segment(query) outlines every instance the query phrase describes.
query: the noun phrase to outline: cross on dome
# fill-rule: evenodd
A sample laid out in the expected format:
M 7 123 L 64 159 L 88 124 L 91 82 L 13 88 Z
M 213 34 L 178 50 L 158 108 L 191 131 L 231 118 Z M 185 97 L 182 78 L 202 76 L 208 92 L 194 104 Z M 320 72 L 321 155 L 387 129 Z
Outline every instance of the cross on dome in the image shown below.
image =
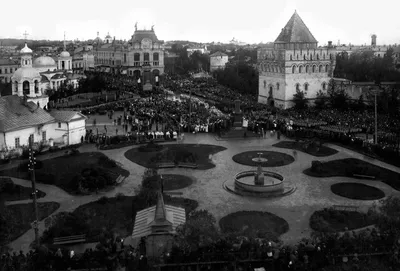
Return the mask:
M 26 31 L 25 29 L 25 32 L 23 34 L 25 38 L 25 43 L 27 40 L 27 36 L 29 35 Z

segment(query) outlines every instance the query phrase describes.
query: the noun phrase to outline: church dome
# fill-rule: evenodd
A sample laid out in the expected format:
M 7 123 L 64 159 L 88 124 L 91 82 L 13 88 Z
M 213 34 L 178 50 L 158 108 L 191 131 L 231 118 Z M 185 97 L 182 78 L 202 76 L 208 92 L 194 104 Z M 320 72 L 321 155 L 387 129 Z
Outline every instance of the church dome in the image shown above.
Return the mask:
M 41 56 L 37 58 L 36 58 L 33 63 L 33 67 L 37 67 L 35 68 L 42 67 L 55 67 L 57 66 L 55 60 L 52 58 L 48 56 Z
M 22 48 L 20 52 L 22 54 L 26 54 L 34 52 L 29 48 L 28 49 L 27 44 L 26 42 L 24 48 Z
M 25 78 L 28 79 L 39 79 L 40 81 L 41 76 L 39 72 L 34 68 L 30 67 L 23 67 L 16 70 L 12 77 L 12 81 L 20 81 Z
M 70 53 L 66 51 L 62 51 L 64 52 L 61 52 L 60 57 L 70 57 Z

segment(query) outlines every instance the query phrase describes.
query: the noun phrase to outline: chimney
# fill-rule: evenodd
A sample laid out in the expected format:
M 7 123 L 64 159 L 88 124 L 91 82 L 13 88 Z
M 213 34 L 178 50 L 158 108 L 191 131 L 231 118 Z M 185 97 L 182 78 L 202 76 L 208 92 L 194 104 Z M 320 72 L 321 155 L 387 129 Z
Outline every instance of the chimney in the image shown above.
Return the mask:
M 332 41 L 328 41 L 328 48 L 332 48 Z

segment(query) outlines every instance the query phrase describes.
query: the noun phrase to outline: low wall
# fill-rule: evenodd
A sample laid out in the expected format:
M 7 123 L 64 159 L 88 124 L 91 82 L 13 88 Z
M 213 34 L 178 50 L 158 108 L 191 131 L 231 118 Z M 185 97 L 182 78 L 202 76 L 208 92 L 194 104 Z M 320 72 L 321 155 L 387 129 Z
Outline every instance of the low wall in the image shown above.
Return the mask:
M 270 193 L 284 190 L 283 181 L 284 177 L 276 173 L 267 171 L 263 171 L 263 174 L 266 176 L 272 177 L 276 179 L 277 183 L 275 184 L 267 184 L 263 186 L 247 184 L 240 181 L 240 178 L 245 177 L 249 177 L 254 176 L 258 172 L 254 171 L 244 171 L 246 172 L 241 172 L 236 175 L 235 180 L 235 188 L 237 188 L 245 191 L 257 193 Z

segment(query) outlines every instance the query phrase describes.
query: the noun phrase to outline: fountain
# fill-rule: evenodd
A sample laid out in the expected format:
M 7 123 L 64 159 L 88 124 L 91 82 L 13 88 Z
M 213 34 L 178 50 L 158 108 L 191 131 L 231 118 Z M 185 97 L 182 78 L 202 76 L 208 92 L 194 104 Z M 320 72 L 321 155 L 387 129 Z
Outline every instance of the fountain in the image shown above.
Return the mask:
M 287 195 L 295 191 L 295 187 L 284 186 L 284 177 L 278 173 L 262 170 L 261 164 L 268 161 L 268 159 L 261 157 L 263 153 L 259 152 L 258 157 L 251 159 L 255 162 L 257 162 L 257 170 L 245 171 L 238 173 L 235 177 L 233 185 L 228 181 L 224 183 L 224 188 L 230 192 L 244 196 L 267 197 L 271 197 L 282 196 Z

